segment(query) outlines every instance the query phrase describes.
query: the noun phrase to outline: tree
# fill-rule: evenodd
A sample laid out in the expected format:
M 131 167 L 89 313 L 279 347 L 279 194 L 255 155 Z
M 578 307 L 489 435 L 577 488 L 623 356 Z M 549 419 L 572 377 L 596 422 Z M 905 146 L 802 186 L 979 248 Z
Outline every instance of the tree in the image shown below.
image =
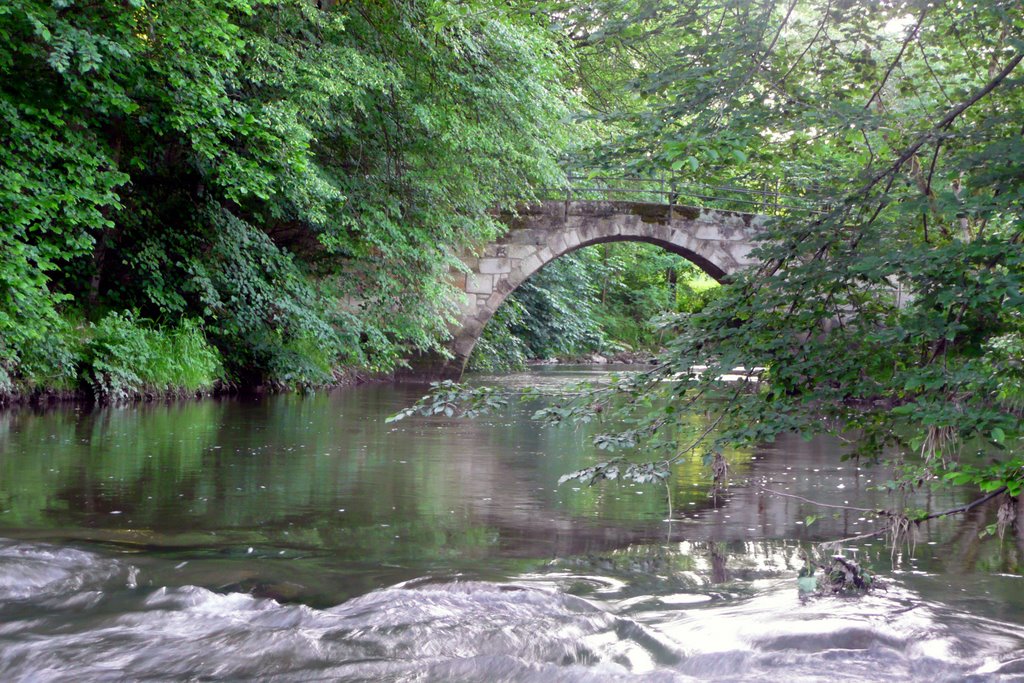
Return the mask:
M 720 465 L 724 447 L 769 442 L 782 432 L 855 434 L 863 457 L 897 452 L 906 476 L 900 487 L 942 482 L 975 483 L 987 492 L 1006 492 L 1014 504 L 1024 483 L 1021 449 L 1024 384 L 1024 329 L 1021 316 L 1024 266 L 1024 98 L 1018 66 L 1024 54 L 1024 19 L 1018 2 L 1006 0 L 979 4 L 842 0 L 669 3 L 640 0 L 556 7 L 575 46 L 578 85 L 588 96 L 589 118 L 604 127 L 612 142 L 593 149 L 586 160 L 639 174 L 678 173 L 683 181 L 725 183 L 752 190 L 767 188 L 805 201 L 805 211 L 780 211 L 756 253 L 762 266 L 735 279 L 710 306 L 679 323 L 657 370 L 545 414 L 554 420 L 587 419 L 623 404 L 630 430 L 598 437 L 600 447 L 612 449 L 642 445 L 661 450 L 658 461 L 621 470 L 618 461 L 605 467 L 640 480 L 659 479 L 674 460 L 696 454 Z M 699 401 L 712 412 L 711 427 L 697 434 L 681 416 Z M 740 366 L 758 381 L 724 385 L 717 379 Z M 601 466 L 575 475 L 601 478 Z
M 1018 495 L 1024 482 L 1024 462 L 1021 458 L 1022 322 L 1024 155 L 1024 99 L 1016 70 L 1024 52 L 1024 25 L 1017 2 L 963 4 L 834 2 L 764 3 L 694 3 L 677 10 L 649 3 L 644 31 L 629 25 L 587 41 L 611 41 L 638 52 L 654 41 L 647 69 L 634 78 L 637 108 L 616 114 L 622 133 L 611 160 L 644 153 L 642 165 L 685 169 L 693 157 L 710 178 L 783 187 L 784 193 L 817 198 L 816 212 L 780 216 L 757 252 L 763 265 L 730 285 L 721 299 L 697 315 L 671 345 L 659 371 L 628 391 L 664 394 L 674 412 L 650 414 L 630 438 L 650 437 L 666 450 L 668 461 L 694 449 L 714 459 L 724 446 L 769 441 L 782 431 L 857 433 L 865 453 L 877 456 L 889 445 L 922 455 L 921 462 L 907 466 L 908 480 L 917 484 L 942 478 Z M 728 390 L 715 409 L 717 431 L 690 442 L 673 427 L 675 410 L 718 388 L 715 378 L 737 367 L 765 367 L 755 390 Z M 659 47 L 672 30 L 690 35 L 673 54 Z M 987 445 L 985 458 L 970 458 L 966 446 Z M 689 371 L 698 364 L 710 367 L 698 378 Z M 675 383 L 657 382 L 667 376 L 685 378 Z
M 532 196 L 533 187 L 560 183 L 557 159 L 566 140 L 565 115 L 569 95 L 558 78 L 559 49 L 546 25 L 515 4 L 482 1 L 457 5 L 420 1 L 327 3 L 238 0 L 148 2 L 11 0 L 0 7 L 0 124 L 4 128 L 0 162 L 0 395 L 51 385 L 54 374 L 73 384 L 87 377 L 93 326 L 111 314 L 123 323 L 170 330 L 181 317 L 195 320 L 219 350 L 231 383 L 293 385 L 326 382 L 339 364 L 390 370 L 411 348 L 436 346 L 453 308 L 447 276 L 457 250 L 496 233 L 492 210 Z

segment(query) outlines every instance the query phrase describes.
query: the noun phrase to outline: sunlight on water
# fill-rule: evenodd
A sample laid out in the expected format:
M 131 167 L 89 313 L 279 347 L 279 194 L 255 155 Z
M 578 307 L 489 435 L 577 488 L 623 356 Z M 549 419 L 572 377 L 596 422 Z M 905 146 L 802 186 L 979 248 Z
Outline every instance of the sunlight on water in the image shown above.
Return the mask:
M 452 680 L 537 680 L 553 675 L 564 681 L 656 676 L 655 680 L 755 680 L 761 676 L 814 680 L 822 676 L 868 681 L 884 671 L 897 680 L 956 680 L 1017 670 L 1024 642 L 1019 626 L 966 614 L 927 600 L 898 582 L 864 599 L 825 598 L 801 601 L 792 580 L 764 558 L 793 554 L 795 548 L 769 543 L 756 544 L 761 557 L 726 552 L 723 564 L 743 577 L 716 582 L 713 563 L 704 562 L 710 549 L 694 546 L 634 548 L 633 555 L 660 555 L 665 567 L 696 567 L 655 577 L 628 563 L 579 558 L 557 562 L 499 583 L 445 577 L 423 578 L 378 589 L 325 610 L 195 586 L 134 588 L 130 565 L 90 553 L 37 544 L 9 543 L 0 548 L 0 589 L 3 593 L 0 670 L 6 680 L 69 676 L 101 679 L 112 674 L 163 678 L 284 676 L 287 680 L 307 680 L 311 676 L 353 680 Z M 569 565 L 605 567 L 601 574 L 566 571 Z

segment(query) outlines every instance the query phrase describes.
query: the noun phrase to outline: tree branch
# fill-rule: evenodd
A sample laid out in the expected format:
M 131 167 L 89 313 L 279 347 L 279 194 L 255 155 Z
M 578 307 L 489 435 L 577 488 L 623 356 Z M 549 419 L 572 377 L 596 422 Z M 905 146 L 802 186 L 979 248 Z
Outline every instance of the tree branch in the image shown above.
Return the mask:
M 1007 491 L 1007 488 L 1004 486 L 980 498 L 961 506 L 940 512 L 930 514 L 922 518 L 915 520 L 915 523 L 919 523 L 942 517 L 966 512 L 987 502 Z
M 822 20 L 819 25 L 815 34 L 805 47 L 801 53 L 782 77 L 773 86 L 780 88 L 801 62 L 813 45 L 815 44 L 827 25 L 831 8 L 832 0 L 828 0 L 822 16 Z
M 1024 58 L 1024 53 L 1017 53 L 998 74 L 961 104 L 948 111 L 932 129 L 920 135 L 915 142 L 906 148 L 892 164 L 871 178 L 868 183 L 848 198 L 851 200 L 864 196 L 881 180 L 898 171 L 918 150 L 938 133 L 953 123 L 961 114 L 986 96 L 1002 83 Z

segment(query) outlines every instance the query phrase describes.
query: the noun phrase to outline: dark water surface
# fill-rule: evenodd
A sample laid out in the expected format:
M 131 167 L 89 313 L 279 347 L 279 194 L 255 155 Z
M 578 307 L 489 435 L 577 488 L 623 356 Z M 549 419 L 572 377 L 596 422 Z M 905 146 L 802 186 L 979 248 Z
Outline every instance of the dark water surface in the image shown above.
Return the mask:
M 556 483 L 559 475 L 600 460 L 585 431 L 541 428 L 529 420 L 530 405 L 476 421 L 413 418 L 389 425 L 383 419 L 423 393 L 416 387 L 370 386 L 327 394 L 35 413 L 23 410 L 0 415 L 0 680 L 362 680 L 371 681 L 740 680 L 1024 680 L 1024 541 L 978 537 L 996 514 L 991 506 L 922 526 L 915 550 L 892 553 L 881 541 L 853 543 L 847 551 L 882 573 L 887 587 L 865 598 L 800 600 L 795 585 L 801 549 L 816 541 L 853 536 L 875 528 L 862 512 L 826 511 L 797 499 L 763 494 L 761 486 L 810 499 L 865 508 L 887 507 L 890 495 L 873 489 L 889 477 L 883 470 L 840 461 L 840 443 L 787 439 L 766 450 L 730 454 L 732 487 L 716 504 L 707 497 L 708 477 L 697 462 L 679 465 L 671 485 L 675 520 L 667 523 L 666 489 L 610 482 L 593 487 Z M 492 379 L 508 385 L 571 382 L 597 371 L 562 368 Z M 914 505 L 938 511 L 968 500 L 968 493 L 922 493 Z

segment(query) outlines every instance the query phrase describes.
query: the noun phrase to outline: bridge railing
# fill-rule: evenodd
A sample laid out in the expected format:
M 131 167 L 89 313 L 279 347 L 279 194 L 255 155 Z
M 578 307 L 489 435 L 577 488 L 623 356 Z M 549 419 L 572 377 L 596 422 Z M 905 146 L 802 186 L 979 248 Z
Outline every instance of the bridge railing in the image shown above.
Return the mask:
M 622 201 L 636 201 L 737 211 L 769 215 L 814 214 L 827 212 L 828 207 L 811 194 L 783 193 L 779 187 L 770 187 L 765 182 L 760 189 L 748 187 L 711 185 L 678 176 L 645 177 L 613 174 L 602 171 L 574 171 L 567 174 L 567 185 L 562 188 L 548 188 L 543 192 L 546 199 Z

